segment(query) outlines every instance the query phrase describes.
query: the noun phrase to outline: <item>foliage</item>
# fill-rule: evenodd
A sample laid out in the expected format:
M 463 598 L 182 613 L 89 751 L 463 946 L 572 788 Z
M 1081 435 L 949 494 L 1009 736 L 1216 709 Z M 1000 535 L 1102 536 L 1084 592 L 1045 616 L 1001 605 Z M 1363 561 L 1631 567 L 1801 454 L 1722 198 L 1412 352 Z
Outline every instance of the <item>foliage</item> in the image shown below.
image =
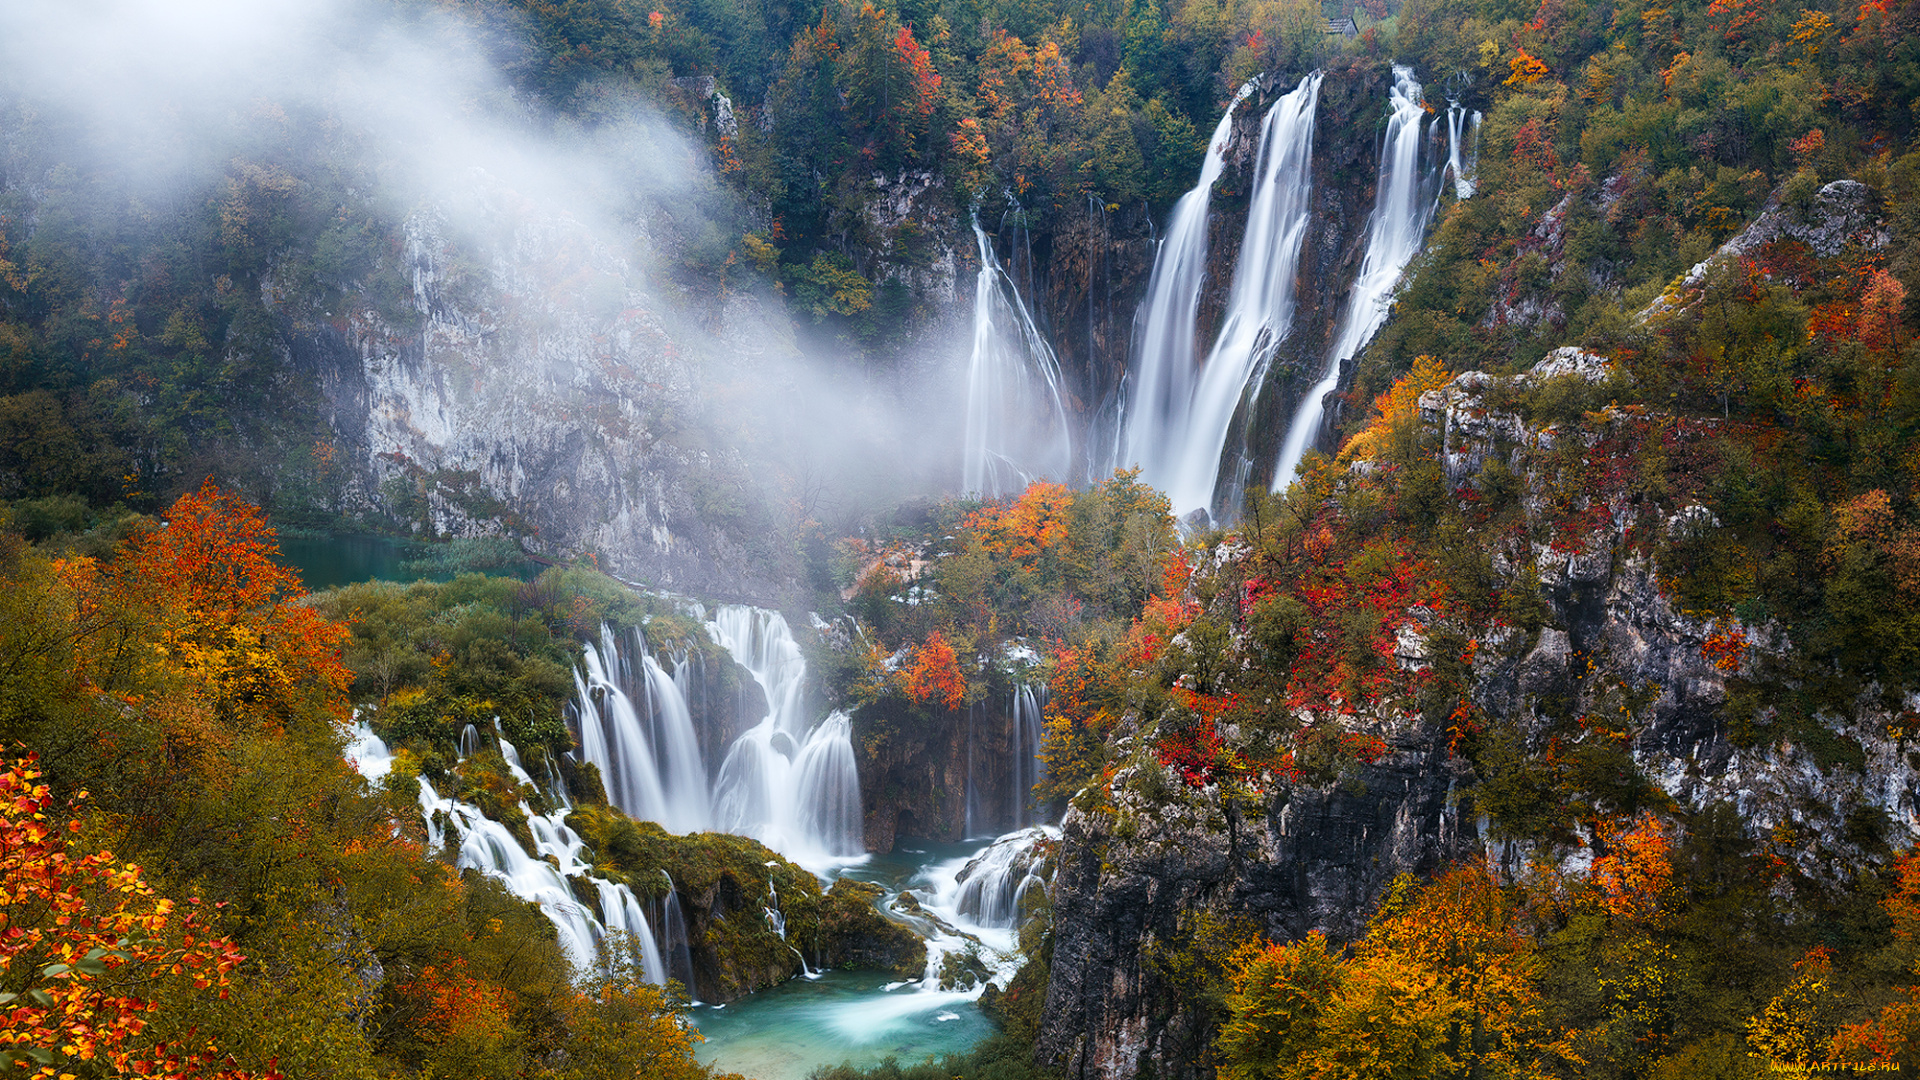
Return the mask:
M 1420 887 L 1400 881 L 1365 938 L 1346 959 L 1333 954 L 1322 934 L 1288 945 L 1249 945 L 1233 957 L 1232 1020 L 1221 1029 L 1217 1046 L 1230 1080 L 1277 1080 L 1285 1077 L 1467 1075 L 1530 1077 L 1579 1063 L 1562 1034 L 1551 1027 L 1538 954 L 1519 926 L 1519 913 L 1481 868 L 1461 868 Z
M 0 1006 L 0 1069 L 9 1075 L 70 1076 L 96 1060 L 129 1077 L 278 1077 L 271 1064 L 260 1074 L 240 1069 L 215 1046 L 186 1031 L 173 1040 L 155 1039 L 148 1029 L 167 1030 L 152 1017 L 164 1004 L 156 994 L 209 993 L 224 998 L 231 974 L 244 958 L 228 939 L 209 936 L 190 906 L 184 915 L 146 883 L 138 866 L 118 863 L 106 851 L 74 858 L 68 836 L 81 830 L 80 820 L 61 821 L 32 758 L 8 763 L 0 778 L 0 930 L 0 959 L 6 975 Z
M 958 666 L 955 652 L 938 631 L 934 631 L 915 651 L 912 663 L 905 673 L 905 694 L 918 705 L 937 700 L 947 709 L 959 708 L 965 697 L 966 684 Z
M 655 997 L 583 998 L 547 919 L 491 882 L 430 858 L 413 794 L 370 790 L 340 756 L 351 674 L 339 654 L 348 628 L 325 618 L 273 560 L 275 540 L 256 509 L 211 486 L 178 500 L 163 527 L 131 534 L 109 558 L 48 556 L 11 534 L 0 538 L 0 736 L 39 755 L 39 764 L 7 771 L 4 817 L 6 987 L 0 1018 L 9 1046 L 29 1055 L 49 1048 L 45 1027 L 61 1031 L 66 1060 L 29 1062 L 27 1071 L 68 1064 L 46 1075 L 339 1075 L 546 1075 L 562 1060 L 592 1061 L 595 1042 L 699 1076 L 670 1010 Z M 63 797 L 74 809 L 72 822 L 52 810 Z M 205 898 L 176 908 L 166 896 Z

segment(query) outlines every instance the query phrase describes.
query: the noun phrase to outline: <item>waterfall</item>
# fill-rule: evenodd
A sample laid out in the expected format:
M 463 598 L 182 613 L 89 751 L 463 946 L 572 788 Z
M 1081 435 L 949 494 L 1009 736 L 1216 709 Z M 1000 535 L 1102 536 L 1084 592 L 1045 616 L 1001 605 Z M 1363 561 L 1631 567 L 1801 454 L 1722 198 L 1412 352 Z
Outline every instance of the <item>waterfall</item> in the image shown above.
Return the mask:
M 1021 920 L 1021 901 L 1033 886 L 1044 887 L 1049 845 L 1062 835 L 1056 827 L 1037 827 L 1002 835 L 962 867 L 935 897 L 935 904 L 954 912 L 976 928 L 1017 929 Z
M 1197 183 L 1174 206 L 1165 238 L 1161 241 L 1150 276 L 1147 295 L 1137 315 L 1129 396 L 1125 405 L 1118 466 L 1140 466 L 1145 481 L 1164 490 L 1168 486 L 1174 464 L 1164 456 L 1166 449 L 1184 434 L 1195 381 L 1197 310 L 1207 271 L 1209 209 L 1212 189 L 1224 168 L 1224 155 L 1236 107 L 1260 85 L 1257 79 L 1243 85 L 1227 107 L 1212 134 Z
M 585 972 L 599 965 L 609 931 L 625 931 L 640 954 L 643 979 L 663 986 L 667 977 L 657 944 L 637 898 L 626 886 L 588 875 L 591 867 L 579 858 L 584 841 L 564 823 L 565 807 L 551 815 L 536 814 L 524 801 L 520 805 L 534 840 L 535 853 L 530 856 L 504 824 L 488 818 L 478 807 L 439 795 L 426 779 L 418 779 L 418 801 L 426 823 L 430 848 L 439 849 L 446 841 L 445 828 L 452 827 L 457 845 L 455 867 L 470 868 L 501 882 L 514 895 L 534 903 L 555 927 L 563 949 L 578 971 Z M 355 726 L 348 759 L 370 780 L 385 776 L 393 761 L 383 740 L 363 724 Z M 577 901 L 569 882 L 572 877 L 591 880 L 600 901 L 601 919 Z M 498 737 L 497 744 L 516 782 L 535 787 L 512 743 Z
M 973 224 L 980 262 L 976 283 L 972 354 L 968 365 L 963 490 L 992 498 L 1018 492 L 1034 479 L 1046 477 L 1065 482 L 1072 464 L 1072 447 L 1056 355 L 1037 327 L 1015 281 L 999 266 L 989 238 L 976 219 Z
M 1450 101 L 1447 113 L 1448 135 L 1448 156 L 1447 169 L 1452 179 L 1456 198 L 1460 200 L 1471 198 L 1475 194 L 1479 132 L 1482 115 L 1479 111 L 1469 111 L 1455 101 Z
M 813 870 L 865 856 L 862 808 L 851 738 L 851 717 L 839 710 L 810 727 L 803 697 L 806 664 L 785 620 L 779 613 L 738 605 L 720 606 L 706 628 L 764 689 L 771 711 L 758 725 L 738 737 L 729 749 L 714 784 L 713 819 L 718 828 L 752 837 Z
M 705 767 L 684 696 L 673 678 L 647 653 L 644 639 L 637 630 L 628 632 L 625 650 L 619 633 L 603 626 L 599 642 L 586 644 L 582 670 L 575 671 L 576 701 L 580 719 L 580 745 L 585 758 L 600 770 L 609 800 L 633 818 L 658 822 L 671 831 L 684 833 L 712 827 Z
M 1292 482 L 1294 471 L 1320 429 L 1325 398 L 1337 387 L 1341 362 L 1353 357 L 1373 336 L 1387 316 L 1390 300 L 1408 264 L 1418 252 L 1435 202 L 1420 163 L 1424 111 L 1421 89 L 1410 69 L 1395 64 L 1390 113 L 1382 146 L 1366 251 L 1319 381 L 1302 397 L 1282 445 L 1272 483 L 1277 492 Z
M 1184 428 L 1167 439 L 1174 454 L 1165 477 L 1167 495 L 1176 514 L 1213 508 L 1229 430 L 1247 395 L 1250 378 L 1264 366 L 1292 326 L 1299 255 L 1309 222 L 1314 115 L 1322 76 L 1318 71 L 1303 78 L 1295 89 L 1277 101 L 1264 118 L 1249 216 L 1221 326 L 1193 392 Z
M 967 706 L 967 728 L 966 751 L 967 770 L 964 795 L 964 820 L 963 835 L 970 839 L 977 836 L 976 823 L 978 816 L 977 786 L 975 782 L 977 717 L 983 706 L 982 702 L 973 702 Z
M 662 926 L 663 941 L 670 958 L 667 972 L 670 978 L 679 981 L 692 1001 L 698 1003 L 694 996 L 694 975 L 690 949 L 690 932 L 678 899 L 677 889 L 669 873 L 663 868 L 662 873 L 668 885 L 664 902 Z
M 839 711 L 811 725 L 803 701 L 806 664 L 782 615 L 736 604 L 718 608 L 706 629 L 761 686 L 770 709 L 766 717 L 731 743 L 710 786 L 686 700 L 693 694 L 692 657 L 682 658 L 671 676 L 647 651 L 643 635 L 603 630 L 599 643 L 586 647 L 582 667 L 575 675 L 581 749 L 601 771 L 609 800 L 632 818 L 655 821 L 675 833 L 716 829 L 752 837 L 813 870 L 864 857 L 863 812 L 851 739 L 851 718 Z
M 611 935 L 625 935 L 627 942 L 637 949 L 642 966 L 643 978 L 654 985 L 665 985 L 667 976 L 661 954 L 639 901 L 626 886 L 595 877 L 593 882 L 599 897 L 610 947 L 620 940 Z
M 1039 755 L 1043 736 L 1043 713 L 1047 689 L 1045 685 L 1022 684 L 1013 691 L 1011 703 L 1012 736 L 1011 791 L 1011 824 L 1016 829 L 1027 826 L 1033 787 L 1038 784 L 1043 772 L 1043 764 Z

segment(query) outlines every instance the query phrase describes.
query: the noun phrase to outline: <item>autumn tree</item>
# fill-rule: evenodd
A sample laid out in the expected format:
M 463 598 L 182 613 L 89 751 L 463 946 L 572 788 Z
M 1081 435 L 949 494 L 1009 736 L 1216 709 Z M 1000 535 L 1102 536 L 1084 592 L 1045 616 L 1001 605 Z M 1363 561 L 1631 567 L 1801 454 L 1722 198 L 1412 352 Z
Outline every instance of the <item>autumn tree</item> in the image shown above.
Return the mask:
M 351 674 L 339 658 L 347 627 L 325 619 L 303 602 L 298 574 L 277 562 L 278 542 L 257 508 L 209 483 L 179 498 L 164 515 L 165 526 L 135 535 L 105 566 L 83 557 L 56 565 L 73 598 L 78 629 L 85 641 L 80 659 L 84 676 L 98 692 L 119 697 L 162 724 L 179 750 L 221 745 L 236 727 L 278 726 L 316 713 L 343 720 Z
M 1454 869 L 1423 885 L 1397 880 L 1364 938 L 1343 958 L 1317 933 L 1298 943 L 1248 946 L 1234 957 L 1228 1019 L 1216 1041 L 1224 1076 L 1234 1080 L 1316 1080 L 1323 1077 L 1475 1076 L 1528 1078 L 1573 1059 L 1565 1034 L 1552 1025 L 1542 983 L 1543 967 L 1532 939 L 1522 931 L 1514 906 L 1479 865 Z
M 184 910 L 154 891 L 137 865 L 120 863 L 105 851 L 76 856 L 69 843 L 82 824 L 59 813 L 34 759 L 9 762 L 0 774 L 0 1073 L 64 1078 L 103 1065 L 121 1076 L 173 1080 L 202 1077 L 236 1080 L 280 1075 L 270 1065 L 263 1073 L 241 1069 L 214 1044 L 171 1021 L 162 1002 L 200 993 L 225 998 L 231 975 L 243 958 L 228 939 L 208 933 L 193 905 Z
M 905 693 L 917 704 L 936 702 L 948 710 L 957 709 L 965 700 L 966 681 L 959 667 L 956 652 L 941 633 L 935 631 L 916 649 L 905 673 Z

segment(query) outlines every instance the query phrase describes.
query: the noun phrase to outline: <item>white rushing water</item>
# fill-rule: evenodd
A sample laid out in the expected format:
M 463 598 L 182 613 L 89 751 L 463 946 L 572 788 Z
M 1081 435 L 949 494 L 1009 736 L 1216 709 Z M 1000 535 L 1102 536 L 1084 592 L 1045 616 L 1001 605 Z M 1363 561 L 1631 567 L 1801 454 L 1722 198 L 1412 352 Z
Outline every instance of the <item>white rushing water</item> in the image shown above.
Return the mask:
M 1060 829 L 1053 826 L 1037 826 L 1014 831 L 999 837 L 972 856 L 935 866 L 928 876 L 935 890 L 926 905 L 942 915 L 959 930 L 990 937 L 997 948 L 1010 951 L 1017 943 L 1017 932 L 1024 917 L 1023 902 L 1033 888 L 1045 888 L 1049 874 L 1049 857 L 1045 849 L 1062 836 Z
M 806 712 L 804 689 L 806 663 L 781 614 L 741 605 L 720 606 L 706 628 L 759 685 L 769 703 L 769 714 L 730 744 L 710 785 L 687 703 L 691 683 L 684 660 L 670 676 L 647 651 L 643 634 L 603 629 L 600 641 L 588 647 L 576 683 L 582 753 L 600 770 L 610 801 L 632 818 L 655 821 L 674 833 L 714 829 L 749 836 L 819 874 L 865 856 L 861 803 L 848 714 L 836 712 L 813 724 Z
M 973 224 L 980 264 L 976 280 L 972 351 L 968 368 L 962 490 L 991 498 L 1016 493 L 1035 479 L 1047 478 L 1063 482 L 1070 478 L 1072 446 L 1057 357 L 1036 324 L 1014 281 L 1000 268 L 990 239 L 976 220 Z
M 1447 168 L 1453 182 L 1456 198 L 1463 201 L 1470 198 L 1475 194 L 1479 132 L 1482 115 L 1478 110 L 1470 111 L 1456 102 L 1450 100 L 1447 112 L 1448 136 L 1448 159 Z
M 1021 683 L 1011 694 L 1011 760 L 1009 764 L 1011 775 L 1011 825 L 1015 830 L 1032 824 L 1032 791 L 1042 778 L 1044 766 L 1040 753 L 1044 736 L 1044 711 L 1047 695 L 1047 684 Z
M 1253 377 L 1263 369 L 1292 326 L 1299 256 L 1309 222 L 1312 154 L 1316 106 L 1323 74 L 1315 71 L 1273 105 L 1264 120 L 1247 223 L 1220 329 L 1194 387 L 1185 426 L 1165 439 L 1164 489 L 1176 515 L 1213 509 L 1227 439 L 1235 416 L 1246 403 Z
M 1426 140 L 1422 122 L 1425 115 L 1421 88 L 1409 68 L 1395 64 L 1389 116 L 1382 144 L 1366 250 L 1319 380 L 1303 396 L 1286 433 L 1274 472 L 1273 491 L 1284 490 L 1293 480 L 1296 467 L 1320 429 L 1326 397 L 1337 387 L 1341 362 L 1354 356 L 1373 336 L 1386 318 L 1392 296 L 1407 266 L 1420 249 L 1434 205 L 1434 194 L 1426 180 L 1431 170 L 1422 169 L 1421 150 Z
M 639 955 L 644 980 L 663 986 L 669 975 L 641 901 L 624 885 L 588 875 L 592 867 L 580 858 L 584 841 L 563 822 L 569 806 L 563 787 L 549 786 L 548 796 L 558 808 L 550 815 L 537 814 L 524 800 L 518 805 L 527 818 L 535 849 L 531 856 L 505 825 L 486 816 L 477 806 L 440 796 L 426 778 L 418 779 L 419 799 L 431 850 L 448 843 L 447 828 L 452 828 L 456 867 L 473 869 L 502 883 L 514 895 L 534 903 L 555 927 L 562 947 L 578 971 L 590 971 L 603 962 L 609 934 L 623 935 Z M 356 725 L 346 756 L 368 780 L 383 778 L 393 762 L 384 742 L 364 724 Z M 521 764 L 515 746 L 496 735 L 497 744 L 516 782 L 539 788 Z M 593 885 L 601 909 L 596 912 L 577 901 L 568 880 L 583 877 Z M 483 746 L 485 738 L 470 729 L 461 736 L 464 745 Z
M 1212 190 L 1224 168 L 1224 157 L 1235 109 L 1260 85 L 1257 79 L 1243 85 L 1226 108 L 1212 133 L 1197 183 L 1175 203 L 1150 276 L 1147 295 L 1136 317 L 1129 392 L 1116 467 L 1139 466 L 1146 482 L 1164 490 L 1170 482 L 1173 464 L 1164 449 L 1185 432 L 1197 374 L 1196 317 L 1207 270 L 1209 213 Z
M 681 685 L 646 651 L 644 640 L 637 630 L 620 632 L 604 627 L 599 641 L 586 643 L 582 669 L 575 672 L 576 698 L 581 711 L 580 738 L 583 756 L 599 768 L 610 801 L 633 818 L 658 822 L 671 832 L 682 833 L 711 828 L 711 800 L 704 763 Z

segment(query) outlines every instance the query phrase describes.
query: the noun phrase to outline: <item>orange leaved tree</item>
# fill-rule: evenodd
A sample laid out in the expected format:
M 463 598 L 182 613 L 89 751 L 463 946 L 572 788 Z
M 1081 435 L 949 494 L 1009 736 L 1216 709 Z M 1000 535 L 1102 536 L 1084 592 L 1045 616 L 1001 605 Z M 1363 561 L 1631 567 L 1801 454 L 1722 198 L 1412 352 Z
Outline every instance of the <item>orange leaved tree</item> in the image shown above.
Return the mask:
M 910 667 L 906 670 L 905 687 L 908 696 L 916 703 L 923 704 L 937 699 L 946 709 L 956 709 L 963 703 L 966 691 L 965 679 L 960 670 L 956 652 L 941 633 L 934 630 L 914 653 Z
M 243 959 L 226 938 L 208 936 L 194 916 L 155 894 L 136 865 L 118 863 L 106 852 L 76 857 L 69 850 L 69 835 L 80 826 L 51 811 L 52 798 L 32 758 L 9 763 L 0 775 L 0 1074 L 71 1078 L 86 1062 L 134 1078 L 220 1077 L 235 1080 L 262 1075 L 241 1070 L 209 1043 L 186 1036 L 167 1041 L 151 1037 L 162 999 L 197 993 L 225 996 L 230 974 Z
M 344 719 L 351 674 L 340 658 L 348 628 L 327 620 L 304 603 L 298 574 L 276 562 L 278 541 L 257 508 L 209 483 L 181 497 L 165 512 L 165 526 L 133 536 L 106 565 L 84 558 L 61 561 L 56 569 L 72 594 L 80 644 L 77 658 L 83 683 L 139 712 L 165 732 L 170 757 L 224 744 L 237 729 L 274 731 L 300 719 L 321 716 Z

